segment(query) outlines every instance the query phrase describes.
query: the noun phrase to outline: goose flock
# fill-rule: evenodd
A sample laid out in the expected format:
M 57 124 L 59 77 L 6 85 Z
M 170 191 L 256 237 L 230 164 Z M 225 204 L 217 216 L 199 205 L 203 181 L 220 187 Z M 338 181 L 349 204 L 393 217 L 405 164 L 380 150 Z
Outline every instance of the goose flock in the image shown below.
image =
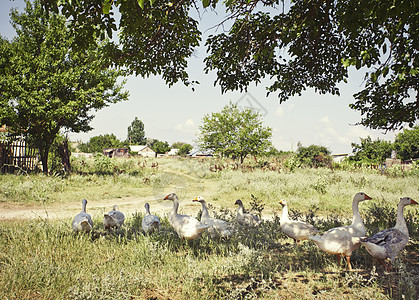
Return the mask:
M 350 259 L 351 255 L 360 245 L 364 245 L 369 254 L 384 266 L 387 271 L 391 271 L 391 264 L 408 243 L 409 239 L 409 232 L 403 214 L 404 206 L 418 203 L 409 197 L 401 198 L 398 204 L 396 223 L 394 227 L 381 231 L 367 238 L 366 231 L 359 209 L 359 203 L 373 198 L 362 192 L 358 192 L 354 197 L 352 203 L 352 223 L 347 226 L 332 228 L 322 233 L 310 223 L 290 219 L 288 212 L 288 203 L 284 200 L 279 201 L 283 209 L 280 224 L 281 229 L 284 234 L 293 239 L 296 244 L 303 240 L 310 240 L 323 251 L 337 256 L 339 263 L 342 258 L 346 258 L 347 270 L 352 270 Z M 170 193 L 163 199 L 173 201 L 173 206 L 168 217 L 168 221 L 181 240 L 194 240 L 200 237 L 206 230 L 212 238 L 220 237 L 224 239 L 231 238 L 235 231 L 234 225 L 224 220 L 210 217 L 206 200 L 200 195 L 191 201 L 201 203 L 202 207 L 201 219 L 199 220 L 188 215 L 178 214 L 179 204 L 178 196 L 174 193 Z M 236 218 L 239 227 L 257 228 L 263 221 L 256 215 L 245 211 L 242 200 L 238 199 L 234 202 L 238 207 Z M 81 212 L 75 216 L 72 222 L 72 227 L 75 232 L 90 232 L 93 228 L 93 222 L 91 216 L 86 212 L 87 200 L 83 198 Z M 158 216 L 150 214 L 150 204 L 145 203 L 145 214 L 142 220 L 141 226 L 145 234 L 152 234 L 160 229 L 161 225 Z M 105 229 L 118 229 L 124 224 L 125 217 L 115 204 L 113 210 L 104 215 L 103 225 Z

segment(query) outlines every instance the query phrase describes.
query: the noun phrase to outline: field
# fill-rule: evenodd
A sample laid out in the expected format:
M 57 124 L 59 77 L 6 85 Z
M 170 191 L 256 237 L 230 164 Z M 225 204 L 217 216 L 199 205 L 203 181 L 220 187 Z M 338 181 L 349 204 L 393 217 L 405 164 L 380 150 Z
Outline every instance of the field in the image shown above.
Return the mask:
M 279 224 L 281 213 L 280 199 L 286 199 L 289 204 L 291 216 L 314 224 L 322 231 L 350 222 L 352 215 L 351 206 L 353 195 L 362 190 L 374 199 L 360 203 L 360 210 L 369 235 L 394 225 L 396 206 L 400 197 L 419 199 L 419 179 L 417 171 L 387 170 L 384 174 L 369 168 L 340 167 L 332 169 L 307 169 L 295 167 L 290 161 L 257 162 L 250 160 L 241 167 L 227 160 L 167 158 L 155 159 L 124 159 L 112 160 L 100 157 L 94 159 L 73 161 L 74 174 L 68 177 L 36 175 L 0 175 L 0 295 L 2 299 L 218 299 L 417 299 L 419 292 L 419 206 L 407 206 L 404 213 L 410 232 L 410 242 L 395 261 L 393 271 L 388 273 L 361 247 L 352 254 L 353 272 L 346 271 L 345 264 L 339 265 L 335 257 L 321 251 L 311 242 L 305 241 L 298 245 L 282 233 Z M 199 217 L 200 205 L 190 201 L 198 195 L 204 196 L 210 205 L 210 214 L 235 223 L 235 199 L 242 199 L 245 207 L 260 212 L 264 221 L 257 229 L 247 229 L 236 225 L 237 231 L 230 240 L 212 239 L 206 234 L 196 241 L 182 242 L 168 223 L 167 217 L 173 203 L 162 199 L 173 191 L 179 196 L 181 213 Z M 87 211 L 94 217 L 94 231 L 89 234 L 73 234 L 71 227 L 72 218 L 80 211 L 83 198 L 88 200 Z M 146 237 L 140 229 L 146 201 L 150 203 L 152 213 L 159 215 L 162 221 L 161 232 Z M 126 215 L 125 225 L 121 229 L 109 231 L 103 229 L 103 213 L 109 211 L 115 203 Z

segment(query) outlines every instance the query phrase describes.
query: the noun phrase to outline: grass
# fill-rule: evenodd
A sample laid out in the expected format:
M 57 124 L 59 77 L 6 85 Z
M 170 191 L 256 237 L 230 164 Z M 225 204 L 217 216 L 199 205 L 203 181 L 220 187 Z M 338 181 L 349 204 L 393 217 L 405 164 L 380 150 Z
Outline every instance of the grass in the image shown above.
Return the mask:
M 58 177 L 1 175 L 0 202 L 42 205 L 57 202 L 68 203 L 79 202 L 81 198 L 97 200 L 106 198 L 160 196 L 173 190 L 184 200 L 202 194 L 212 206 L 210 213 L 234 222 L 235 210 L 233 204 L 235 199 L 242 198 L 248 209 L 252 199 L 255 206 L 263 207 L 262 216 L 266 221 L 257 229 L 239 228 L 231 240 L 212 240 L 206 233 L 197 241 L 182 242 L 170 226 L 166 217 L 161 215 L 162 229 L 158 234 L 144 236 L 141 230 L 142 213 L 128 213 L 123 229 L 109 232 L 102 228 L 101 214 L 93 216 L 95 227 L 91 234 L 74 234 L 70 227 L 72 216 L 57 220 L 42 219 L 26 220 L 1 220 L 0 226 L 0 299 L 55 299 L 59 298 L 70 299 L 244 299 L 313 299 L 416 299 L 418 295 L 419 277 L 419 224 L 417 207 L 406 207 L 405 214 L 412 240 L 395 261 L 393 273 L 387 274 L 362 247 L 354 252 L 351 260 L 356 271 L 348 273 L 343 266 L 338 265 L 335 257 L 324 253 L 308 240 L 297 246 L 280 231 L 278 215 L 281 211 L 277 200 L 284 198 L 290 203 L 291 215 L 302 220 L 308 220 L 323 230 L 348 222 L 351 215 L 351 199 L 360 189 L 375 199 L 369 202 L 362 203 L 360 209 L 370 234 L 394 225 L 395 207 L 400 197 L 409 196 L 417 200 L 419 178 L 412 176 L 387 176 L 367 170 L 296 169 L 293 173 L 288 170 L 234 169 L 228 166 L 221 171 L 210 171 L 212 165 L 219 162 L 208 160 L 166 159 L 148 161 L 124 161 L 125 166 L 142 165 L 141 170 L 104 175 L 90 174 L 89 169 L 64 179 Z M 158 162 L 158 168 L 151 167 L 153 162 Z

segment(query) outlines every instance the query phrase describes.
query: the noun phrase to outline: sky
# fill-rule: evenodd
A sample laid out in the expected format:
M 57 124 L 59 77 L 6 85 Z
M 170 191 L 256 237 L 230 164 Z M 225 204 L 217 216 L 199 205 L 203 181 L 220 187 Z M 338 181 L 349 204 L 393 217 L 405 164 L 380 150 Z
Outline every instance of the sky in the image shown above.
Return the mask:
M 347 84 L 339 85 L 341 96 L 315 94 L 314 90 L 308 90 L 300 96 L 296 96 L 281 104 L 274 93 L 267 97 L 264 85 L 250 85 L 247 93 L 229 92 L 222 94 L 219 86 L 214 86 L 215 73 L 205 74 L 204 67 L 205 47 L 200 46 L 190 60 L 188 70 L 191 80 L 196 80 L 201 83 L 195 86 L 195 91 L 180 82 L 169 88 L 160 77 L 145 78 L 132 76 L 126 78 L 125 89 L 130 92 L 129 100 L 112 105 L 94 113 L 95 117 L 90 125 L 95 129 L 87 133 L 69 133 L 69 140 L 87 142 L 91 137 L 106 134 L 114 134 L 119 140 L 127 139 L 127 130 L 136 116 L 144 123 L 146 137 L 158 139 L 169 143 L 180 142 L 195 144 L 203 116 L 220 110 L 230 102 L 237 103 L 239 107 L 253 107 L 263 114 L 264 125 L 272 128 L 272 143 L 278 150 L 295 151 L 299 142 L 304 146 L 317 145 L 325 146 L 334 154 L 352 152 L 351 143 L 360 143 L 360 138 L 370 137 L 376 139 L 393 141 L 397 132 L 388 132 L 373 130 L 355 124 L 361 120 L 360 113 L 349 108 L 349 104 L 354 102 L 352 95 L 362 89 L 364 73 L 352 70 Z M 10 23 L 9 11 L 13 7 L 23 11 L 24 0 L 1 0 L 0 9 L 0 34 L 10 40 L 16 35 Z M 220 16 L 211 11 L 203 15 L 201 30 L 206 35 L 217 32 L 210 28 L 220 20 Z

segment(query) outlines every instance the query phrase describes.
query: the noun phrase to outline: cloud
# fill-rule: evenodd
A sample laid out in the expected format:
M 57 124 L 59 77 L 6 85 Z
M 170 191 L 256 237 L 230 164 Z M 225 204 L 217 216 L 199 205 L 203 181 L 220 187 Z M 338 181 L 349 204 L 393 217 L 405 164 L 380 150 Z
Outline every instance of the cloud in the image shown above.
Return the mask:
M 183 131 L 190 131 L 194 130 L 196 126 L 194 121 L 192 119 L 188 119 L 182 124 L 177 124 L 175 128 L 176 130 Z
M 277 106 L 279 107 L 276 109 L 275 115 L 278 116 L 283 116 L 284 114 L 284 110 L 281 106 Z

